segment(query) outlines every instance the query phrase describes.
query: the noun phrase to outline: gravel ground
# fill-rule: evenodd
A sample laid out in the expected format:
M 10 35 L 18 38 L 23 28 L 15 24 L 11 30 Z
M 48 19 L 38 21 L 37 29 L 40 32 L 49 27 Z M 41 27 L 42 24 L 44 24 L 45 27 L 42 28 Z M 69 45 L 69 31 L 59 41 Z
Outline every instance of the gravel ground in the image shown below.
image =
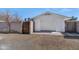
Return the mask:
M 78 50 L 79 48 L 79 37 L 68 37 L 60 36 L 50 35 L 46 35 L 40 34 L 42 35 L 36 34 L 29 35 L 27 34 L 0 34 L 0 50 L 68 50 L 66 49 L 73 50 L 71 49 L 76 50 L 74 49 Z

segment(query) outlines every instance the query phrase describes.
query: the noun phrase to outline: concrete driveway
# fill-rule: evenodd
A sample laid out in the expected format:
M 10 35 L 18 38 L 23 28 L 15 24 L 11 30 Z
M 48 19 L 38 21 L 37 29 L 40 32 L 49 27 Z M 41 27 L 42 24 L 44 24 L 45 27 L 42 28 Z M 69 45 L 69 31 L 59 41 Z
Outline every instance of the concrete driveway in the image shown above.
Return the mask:
M 64 35 L 60 32 L 35 32 L 31 34 L 39 34 L 50 35 L 61 36 L 62 36 Z

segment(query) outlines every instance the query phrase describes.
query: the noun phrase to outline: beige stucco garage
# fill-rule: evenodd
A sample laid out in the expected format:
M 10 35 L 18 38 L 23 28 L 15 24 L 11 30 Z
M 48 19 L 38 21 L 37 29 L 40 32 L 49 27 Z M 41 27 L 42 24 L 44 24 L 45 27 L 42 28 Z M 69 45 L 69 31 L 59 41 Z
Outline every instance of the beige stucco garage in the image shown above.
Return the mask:
M 44 32 L 48 31 L 52 31 L 61 32 L 65 32 L 65 24 L 64 20 L 68 18 L 69 17 L 65 16 L 53 13 L 47 12 L 42 14 L 41 14 L 33 18 L 32 17 L 33 21 L 34 24 L 33 25 L 34 31 L 38 32 L 41 31 L 46 31 Z

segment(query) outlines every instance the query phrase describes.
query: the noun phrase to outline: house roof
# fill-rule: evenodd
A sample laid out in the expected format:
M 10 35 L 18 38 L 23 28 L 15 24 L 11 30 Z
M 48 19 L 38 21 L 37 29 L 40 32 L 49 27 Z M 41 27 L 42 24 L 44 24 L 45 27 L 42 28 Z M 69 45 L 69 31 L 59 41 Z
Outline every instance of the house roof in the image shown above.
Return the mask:
M 49 15 L 50 13 L 51 15 L 54 14 L 60 16 L 65 17 L 69 19 L 72 18 L 67 16 L 62 15 L 52 12 L 46 11 L 48 12 L 45 12 L 41 14 L 31 18 L 32 19 L 37 18 L 35 17 L 41 16 L 47 14 Z

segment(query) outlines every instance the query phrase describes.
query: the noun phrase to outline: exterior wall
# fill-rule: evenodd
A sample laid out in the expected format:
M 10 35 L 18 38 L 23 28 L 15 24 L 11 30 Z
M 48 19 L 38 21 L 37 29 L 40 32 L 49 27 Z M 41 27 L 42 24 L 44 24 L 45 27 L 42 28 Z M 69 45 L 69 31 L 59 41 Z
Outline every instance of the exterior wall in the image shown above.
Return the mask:
M 11 32 L 17 32 L 22 33 L 22 23 L 18 23 L 12 22 L 11 25 Z M 0 32 L 9 32 L 9 28 L 7 23 L 5 22 L 0 22 Z
M 79 34 L 79 22 L 76 22 L 76 29 Z
M 38 17 L 37 16 L 34 20 L 35 26 L 35 31 L 39 31 L 44 30 L 51 31 L 64 32 L 65 32 L 65 24 L 64 20 L 65 18 L 61 16 L 55 15 L 51 14 L 53 15 L 42 15 Z
M 17 22 L 19 23 L 14 22 L 12 23 L 11 24 L 11 31 L 16 32 L 22 33 L 22 22 Z
M 34 24 L 34 31 L 40 31 L 40 20 L 35 19 Z
M 8 27 L 7 23 L 3 22 L 0 22 L 0 32 L 8 32 L 9 30 L 8 31 Z

